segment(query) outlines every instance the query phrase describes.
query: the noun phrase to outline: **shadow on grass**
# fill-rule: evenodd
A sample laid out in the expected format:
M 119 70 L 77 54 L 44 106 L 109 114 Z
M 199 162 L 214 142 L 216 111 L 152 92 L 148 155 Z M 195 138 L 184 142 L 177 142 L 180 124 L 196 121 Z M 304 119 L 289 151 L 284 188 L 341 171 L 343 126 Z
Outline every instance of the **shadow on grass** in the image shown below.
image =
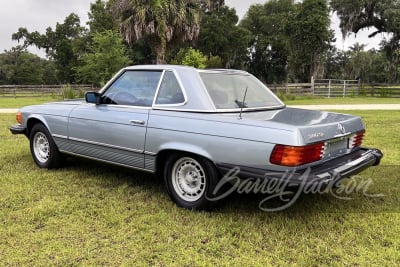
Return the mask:
M 151 190 L 158 189 L 163 186 L 163 182 L 161 178 L 151 173 L 131 169 L 89 160 L 78 158 L 68 157 L 65 162 L 63 167 L 60 169 L 67 170 L 73 170 L 78 171 L 85 174 L 85 177 L 80 178 L 96 178 L 99 177 L 104 183 L 101 184 L 104 186 L 111 186 L 109 185 L 117 186 L 123 184 L 128 184 L 134 186 L 139 186 Z
M 237 194 L 232 195 L 225 208 L 221 208 L 221 212 L 228 212 L 242 210 L 249 212 L 260 212 L 267 209 L 277 209 L 278 213 L 286 215 L 290 217 L 302 214 L 327 213 L 385 213 L 400 212 L 400 193 L 399 182 L 400 166 L 396 165 L 395 166 L 381 165 L 369 169 L 353 177 L 344 180 L 343 184 L 343 188 L 322 191 L 315 194 L 303 194 L 301 188 L 290 188 L 294 195 L 285 195 L 283 202 L 279 195 L 263 194 Z M 285 204 L 288 207 L 280 210 Z M 300 190 L 301 194 L 296 195 Z
M 270 209 L 275 209 L 277 213 L 287 216 L 292 217 L 303 215 L 319 213 L 368 213 L 399 212 L 400 208 L 398 182 L 397 176 L 400 172 L 400 166 L 378 166 L 366 171 L 355 177 L 351 183 L 357 184 L 357 181 L 371 180 L 371 184 L 367 188 L 363 187 L 346 192 L 338 197 L 336 193 L 330 192 L 325 192 L 317 194 L 298 194 L 293 199 L 293 195 L 286 195 L 283 200 L 278 196 L 274 197 L 270 194 L 253 193 L 245 194 L 233 193 L 216 205 L 214 212 L 222 214 L 239 213 L 256 213 L 271 212 Z M 147 173 L 91 161 L 74 158 L 69 158 L 66 162 L 65 166 L 62 170 L 79 172 L 81 179 L 90 179 L 95 180 L 97 185 L 104 187 L 116 187 L 125 184 L 132 188 L 136 186 L 136 190 L 145 190 L 151 194 L 167 194 L 164 185 L 162 177 Z M 293 188 L 294 195 L 296 195 L 298 188 Z M 288 201 L 291 202 L 288 206 Z

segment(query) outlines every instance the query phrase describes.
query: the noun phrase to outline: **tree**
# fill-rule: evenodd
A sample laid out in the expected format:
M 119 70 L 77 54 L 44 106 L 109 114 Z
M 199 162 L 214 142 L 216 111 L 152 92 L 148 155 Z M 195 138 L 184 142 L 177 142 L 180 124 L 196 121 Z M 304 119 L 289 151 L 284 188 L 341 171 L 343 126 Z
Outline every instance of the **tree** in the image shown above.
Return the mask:
M 326 0 L 304 0 L 303 2 L 296 5 L 295 12 L 287 28 L 290 41 L 289 44 L 290 53 L 289 60 L 289 66 L 294 79 L 302 82 L 309 81 L 311 77 L 317 78 L 323 76 L 323 72 L 324 58 L 326 53 L 330 48 L 330 43 L 333 38 L 333 33 L 329 28 L 330 26 L 329 11 Z
M 335 47 L 333 46 L 326 54 L 324 78 L 329 79 L 349 79 L 350 77 L 347 71 L 347 67 L 348 67 L 350 63 L 351 55 L 349 51 L 345 51 L 339 50 Z
M 252 5 L 247 12 L 244 19 L 239 24 L 251 32 L 251 36 L 247 66 L 249 71 L 265 82 L 270 83 L 280 83 L 286 81 L 289 47 L 289 38 L 286 29 L 288 25 L 290 17 L 294 11 L 294 0 L 271 0 L 262 5 Z
M 219 8 L 205 13 L 202 18 L 200 31 L 198 41 L 196 47 L 209 57 L 218 56 L 221 58 L 223 65 L 227 68 L 241 68 L 246 60 L 247 50 L 250 37 L 250 32 L 246 29 L 237 25 L 238 19 L 235 9 L 227 7 L 221 7 Z
M 52 64 L 52 62 L 40 58 L 36 55 L 30 53 L 24 48 L 20 46 L 11 48 L 9 51 L 6 51 L 2 54 L 0 54 L 0 84 L 41 84 L 46 83 L 50 84 L 55 83 L 54 78 L 55 74 L 54 67 L 51 69 L 47 68 Z
M 348 52 L 350 56 L 349 61 L 345 68 L 345 71 L 347 75 L 347 78 L 360 79 L 363 83 L 382 82 L 387 81 L 388 75 L 387 68 L 388 70 L 388 63 L 385 59 L 385 55 L 381 52 L 373 49 L 368 51 L 363 50 L 363 45 L 360 46 L 356 43 Z
M 100 32 L 104 32 L 104 31 L 117 29 L 117 26 L 113 19 L 111 7 L 112 2 L 108 1 L 96 0 L 96 2 L 90 4 L 90 11 L 88 14 L 89 21 L 87 23 L 89 27 L 91 33 Z
M 130 44 L 144 38 L 150 42 L 154 48 L 157 63 L 164 63 L 167 45 L 172 45 L 178 41 L 186 41 L 193 42 L 197 39 L 199 31 L 200 15 L 201 10 L 198 2 L 191 0 L 176 0 L 172 1 L 168 0 L 147 1 L 137 0 L 115 0 L 113 7 L 115 17 L 119 23 L 120 30 L 125 40 Z
M 340 26 L 344 36 L 352 32 L 356 34 L 362 29 L 374 27 L 375 31 L 369 36 L 372 37 L 379 33 L 388 32 L 399 36 L 400 30 L 400 2 L 391 0 L 355 0 L 351 1 L 343 0 L 331 0 L 330 5 L 331 9 L 336 12 L 340 20 Z
M 335 48 L 329 51 L 327 59 L 325 78 L 344 79 L 360 79 L 362 83 L 383 83 L 387 81 L 389 75 L 388 68 L 390 67 L 390 63 L 386 60 L 384 52 L 375 50 L 364 51 L 365 46 L 357 43 L 347 51 L 340 51 Z
M 372 49 L 368 51 L 368 56 L 370 59 L 370 66 L 369 64 L 367 71 L 366 69 L 364 73 L 366 74 L 365 80 L 362 76 L 360 80 L 364 82 L 375 83 L 386 83 L 391 80 L 390 79 L 390 71 L 388 71 L 391 66 L 390 67 L 390 62 L 387 61 L 385 54 L 383 51 L 378 51 L 374 49 Z M 400 70 L 397 70 L 398 74 Z
M 199 0 L 202 11 L 203 10 L 207 12 L 214 11 L 212 10 L 217 10 L 220 8 L 226 7 L 225 6 L 225 1 L 223 0 Z
M 109 30 L 114 30 L 118 31 L 119 27 L 113 16 L 112 8 L 114 4 L 114 0 L 105 1 L 97 0 L 96 2 L 91 4 L 88 24 L 90 31 L 88 45 L 92 44 L 91 38 L 94 33 L 98 33 L 103 32 Z M 152 53 L 150 45 L 145 38 L 143 38 L 128 45 L 124 40 L 124 43 L 127 48 L 130 59 L 137 64 L 147 64 L 152 63 Z
M 92 38 L 93 42 L 89 48 L 87 53 L 83 54 L 79 59 L 81 64 L 77 67 L 75 69 L 80 81 L 86 83 L 90 83 L 98 86 L 103 85 L 119 70 L 127 65 L 131 62 L 127 55 L 127 51 L 119 33 L 115 31 L 108 30 L 100 33 L 94 33 Z
M 57 23 L 55 30 L 50 27 L 47 28 L 45 34 L 41 34 L 37 31 L 33 32 L 29 32 L 26 28 L 19 28 L 17 32 L 12 35 L 12 39 L 19 41 L 24 40 L 23 47 L 27 47 L 31 45 L 45 49 L 46 53 L 49 58 L 54 60 L 57 71 L 57 76 L 60 82 L 74 82 L 75 76 L 73 69 L 73 67 L 77 66 L 78 58 L 79 53 L 85 49 L 86 41 L 83 37 L 86 35 L 86 29 L 80 26 L 80 18 L 75 14 L 73 13 L 66 17 L 63 24 Z
M 386 59 L 388 62 L 388 69 L 387 67 L 388 76 L 386 82 L 394 83 L 398 83 L 400 80 L 400 40 L 395 39 L 397 38 L 393 38 L 389 40 L 383 40 L 381 44 L 381 48 L 384 53 L 385 53 Z
M 193 49 L 194 48 L 190 47 L 187 49 L 181 48 L 177 54 L 175 59 L 170 63 L 174 64 L 190 66 L 201 69 L 204 69 L 206 66 L 207 58 L 201 51 Z
M 340 26 L 344 37 L 352 33 L 357 34 L 360 30 L 372 28 L 376 30 L 368 36 L 372 37 L 380 33 L 390 33 L 389 40 L 385 40 L 381 43 L 381 47 L 390 63 L 387 70 L 389 73 L 387 82 L 398 82 L 400 78 L 400 6 L 400 2 L 392 0 L 357 0 L 353 1 L 339 0 L 331 0 L 330 3 L 331 9 L 336 12 L 340 20 Z

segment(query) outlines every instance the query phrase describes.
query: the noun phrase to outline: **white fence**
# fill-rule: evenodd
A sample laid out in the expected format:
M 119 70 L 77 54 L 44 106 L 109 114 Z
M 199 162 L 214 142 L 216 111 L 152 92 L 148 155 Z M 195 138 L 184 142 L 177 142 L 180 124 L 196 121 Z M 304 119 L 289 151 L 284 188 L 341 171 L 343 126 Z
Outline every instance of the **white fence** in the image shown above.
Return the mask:
M 325 79 L 317 79 L 319 80 L 314 80 L 310 83 L 303 83 L 281 84 L 271 84 L 267 85 L 271 90 L 277 94 L 282 94 L 305 95 L 312 95 L 326 97 L 338 97 L 355 96 L 360 95 L 361 91 L 361 83 L 357 80 L 347 80 Z
M 66 85 L 0 85 L 0 97 L 11 97 L 15 98 L 20 97 L 39 97 L 52 95 L 58 95 L 62 94 L 63 89 L 67 88 L 71 88 L 75 92 L 80 90 L 84 92 L 89 91 L 94 91 L 99 89 L 91 85 L 83 85 L 85 84 L 78 85 L 74 84 L 70 85 L 68 84 Z
M 317 96 L 332 97 L 342 97 L 359 95 L 360 91 L 360 80 L 346 80 L 326 79 L 320 79 L 312 81 L 313 94 Z

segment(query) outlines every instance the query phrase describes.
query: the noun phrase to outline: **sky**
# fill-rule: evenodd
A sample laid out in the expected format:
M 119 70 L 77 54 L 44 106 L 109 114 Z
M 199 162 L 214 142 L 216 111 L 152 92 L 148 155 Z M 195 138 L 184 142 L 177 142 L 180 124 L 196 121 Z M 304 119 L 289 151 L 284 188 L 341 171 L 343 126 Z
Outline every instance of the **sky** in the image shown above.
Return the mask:
M 19 27 L 24 27 L 31 31 L 38 31 L 43 34 L 48 26 L 54 29 L 57 22 L 62 23 L 67 15 L 73 12 L 77 14 L 81 19 L 81 24 L 85 24 L 88 18 L 87 14 L 90 9 L 90 3 L 96 0 L 14 0 L 8 1 L 7 8 L 0 8 L 0 53 L 13 47 L 19 44 L 15 41 L 10 40 L 12 33 L 17 32 Z M 375 38 L 368 38 L 368 34 L 373 30 L 360 32 L 357 36 L 352 35 L 343 40 L 339 27 L 339 21 L 337 17 L 333 15 L 331 19 L 331 27 L 335 30 L 336 36 L 336 46 L 340 49 L 346 49 L 351 46 L 356 42 L 366 45 L 366 49 L 377 48 L 382 39 L 385 35 L 378 34 Z M 243 18 L 250 5 L 258 3 L 263 4 L 267 0 L 225 0 L 225 4 L 236 9 L 239 18 Z M 44 57 L 44 53 L 30 47 L 29 50 Z

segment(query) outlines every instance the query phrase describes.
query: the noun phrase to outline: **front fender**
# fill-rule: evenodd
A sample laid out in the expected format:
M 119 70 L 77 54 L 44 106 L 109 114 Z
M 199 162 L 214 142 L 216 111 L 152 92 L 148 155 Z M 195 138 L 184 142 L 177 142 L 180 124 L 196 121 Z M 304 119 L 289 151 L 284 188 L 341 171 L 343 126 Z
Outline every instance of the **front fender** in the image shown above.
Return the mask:
M 35 123 L 35 122 L 39 122 L 43 124 L 50 132 L 51 134 L 51 131 L 48 124 L 47 120 L 45 119 L 43 115 L 39 114 L 31 114 L 26 118 L 26 122 L 24 122 L 24 125 L 26 125 L 28 135 L 31 129 Z

